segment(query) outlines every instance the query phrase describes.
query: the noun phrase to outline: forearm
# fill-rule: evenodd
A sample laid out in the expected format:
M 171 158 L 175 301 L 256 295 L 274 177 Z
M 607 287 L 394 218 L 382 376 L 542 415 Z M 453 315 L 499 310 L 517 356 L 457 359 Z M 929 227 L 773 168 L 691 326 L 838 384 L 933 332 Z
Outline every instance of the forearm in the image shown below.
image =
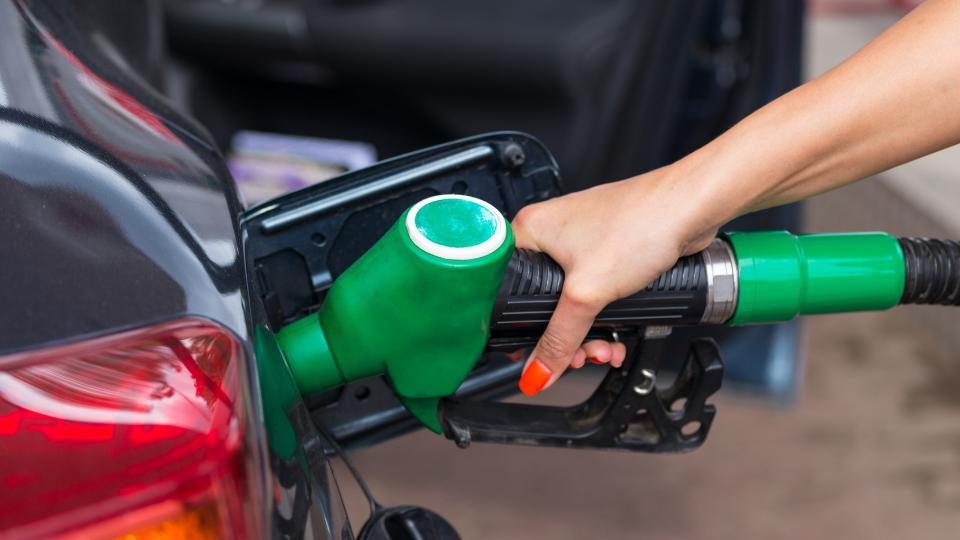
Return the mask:
M 823 192 L 960 142 L 960 0 L 930 0 L 837 68 L 787 94 L 754 113 L 714 141 L 674 165 L 670 175 L 684 185 L 677 192 L 701 200 L 698 211 L 690 216 L 693 233 L 715 228 L 740 214 L 797 200 Z

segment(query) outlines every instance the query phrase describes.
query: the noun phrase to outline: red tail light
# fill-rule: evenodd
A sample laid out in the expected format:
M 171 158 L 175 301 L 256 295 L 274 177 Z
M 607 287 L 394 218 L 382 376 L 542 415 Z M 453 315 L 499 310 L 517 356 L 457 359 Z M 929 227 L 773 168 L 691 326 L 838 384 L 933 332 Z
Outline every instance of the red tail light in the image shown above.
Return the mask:
M 252 476 L 245 445 L 244 376 L 242 349 L 231 334 L 208 321 L 186 320 L 55 348 L 0 358 L 0 538 L 67 536 L 83 538 L 245 538 L 257 535 L 259 514 L 251 501 L 259 499 L 247 480 Z

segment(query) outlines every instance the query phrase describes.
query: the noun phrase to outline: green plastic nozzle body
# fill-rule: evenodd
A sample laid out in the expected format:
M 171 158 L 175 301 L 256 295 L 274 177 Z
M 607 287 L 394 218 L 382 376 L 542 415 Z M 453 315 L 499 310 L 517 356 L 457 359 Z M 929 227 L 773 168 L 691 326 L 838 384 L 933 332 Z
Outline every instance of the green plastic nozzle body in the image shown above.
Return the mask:
M 464 196 L 440 196 L 424 200 L 406 211 L 378 242 L 334 281 L 318 314 L 293 322 L 278 333 L 278 342 L 303 393 L 318 392 L 367 377 L 383 374 L 405 406 L 430 429 L 440 432 L 437 406 L 439 398 L 453 394 L 475 365 L 489 339 L 489 321 L 501 279 L 514 248 L 512 232 L 504 217 L 490 204 Z

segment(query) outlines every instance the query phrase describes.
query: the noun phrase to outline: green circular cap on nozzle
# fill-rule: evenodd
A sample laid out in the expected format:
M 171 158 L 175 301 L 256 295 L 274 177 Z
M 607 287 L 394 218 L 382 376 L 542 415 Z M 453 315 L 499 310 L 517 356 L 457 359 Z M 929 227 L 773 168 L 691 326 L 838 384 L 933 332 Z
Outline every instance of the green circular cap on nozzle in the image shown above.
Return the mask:
M 405 222 L 405 228 L 412 242 L 420 249 L 432 255 L 449 260 L 471 260 L 486 256 L 495 251 L 503 244 L 507 236 L 507 226 L 503 215 L 494 207 L 488 203 L 479 199 L 463 195 L 439 195 L 422 200 L 411 208 L 407 214 Z

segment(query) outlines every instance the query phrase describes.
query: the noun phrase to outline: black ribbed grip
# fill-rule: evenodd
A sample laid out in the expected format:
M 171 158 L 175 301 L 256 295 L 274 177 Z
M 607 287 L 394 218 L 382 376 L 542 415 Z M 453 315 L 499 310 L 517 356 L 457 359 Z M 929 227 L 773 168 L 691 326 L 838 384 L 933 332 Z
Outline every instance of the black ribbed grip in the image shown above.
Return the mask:
M 708 290 L 703 254 L 698 254 L 681 258 L 672 268 L 662 274 L 650 285 L 635 295 L 614 302 L 602 311 L 596 320 L 595 326 L 608 327 L 697 324 L 702 318 L 705 310 Z M 512 257 L 500 288 L 491 321 L 491 331 L 493 335 L 524 330 L 543 330 L 556 307 L 564 281 L 563 269 L 556 262 L 543 253 L 518 248 Z
M 905 285 L 900 304 L 935 304 L 956 306 L 960 305 L 960 241 L 921 238 L 900 238 L 899 241 L 903 251 L 905 264 Z

